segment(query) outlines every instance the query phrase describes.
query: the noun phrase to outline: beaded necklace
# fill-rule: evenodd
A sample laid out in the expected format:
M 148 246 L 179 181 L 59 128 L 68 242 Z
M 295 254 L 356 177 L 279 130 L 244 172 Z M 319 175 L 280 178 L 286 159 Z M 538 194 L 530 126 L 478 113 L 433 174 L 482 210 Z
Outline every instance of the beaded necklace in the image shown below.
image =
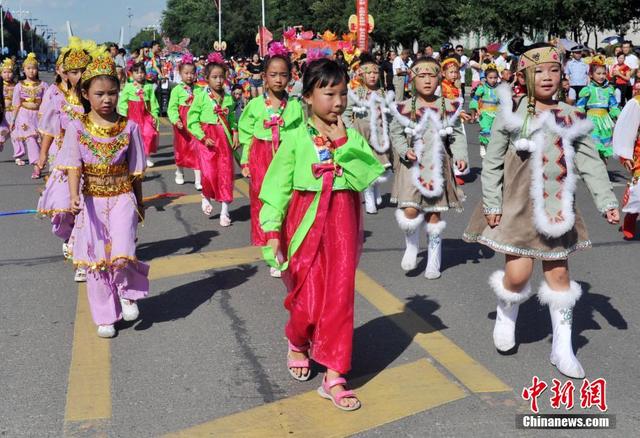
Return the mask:
M 283 113 L 286 108 L 288 100 L 288 95 L 285 91 L 280 103 L 277 112 L 274 112 L 271 98 L 266 91 L 264 94 L 264 100 L 268 115 L 270 119 L 276 117 L 281 117 Z
M 326 135 L 320 134 L 318 130 L 308 121 L 307 126 L 308 132 L 316 149 L 317 155 L 321 163 L 326 164 L 331 164 L 333 161 L 333 154 L 334 148 L 331 141 Z

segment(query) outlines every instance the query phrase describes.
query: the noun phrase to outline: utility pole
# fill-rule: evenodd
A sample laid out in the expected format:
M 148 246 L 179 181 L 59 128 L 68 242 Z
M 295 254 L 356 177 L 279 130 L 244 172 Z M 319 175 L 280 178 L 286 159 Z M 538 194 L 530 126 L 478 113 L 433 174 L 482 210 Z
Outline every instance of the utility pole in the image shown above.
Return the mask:
M 0 1 L 0 41 L 2 53 L 0 54 L 4 55 L 5 46 L 4 39 L 4 15 L 3 4 L 1 0 Z
M 21 56 L 24 52 L 24 45 L 23 34 L 24 14 L 29 15 L 31 11 L 22 10 L 22 1 L 20 1 L 20 10 L 18 11 L 14 11 L 15 13 L 20 15 L 20 54 Z
M 31 25 L 31 50 L 29 51 L 34 52 L 35 52 L 34 47 L 34 36 L 35 30 L 37 27 L 37 25 L 34 26 L 32 22 L 39 21 L 39 19 L 35 18 L 32 17 L 31 20 L 32 24 Z
M 132 17 L 134 16 L 132 12 L 132 8 L 130 7 L 128 7 L 128 15 L 127 15 L 129 20 L 128 23 L 128 38 L 130 42 L 132 38 L 131 32 L 132 22 Z

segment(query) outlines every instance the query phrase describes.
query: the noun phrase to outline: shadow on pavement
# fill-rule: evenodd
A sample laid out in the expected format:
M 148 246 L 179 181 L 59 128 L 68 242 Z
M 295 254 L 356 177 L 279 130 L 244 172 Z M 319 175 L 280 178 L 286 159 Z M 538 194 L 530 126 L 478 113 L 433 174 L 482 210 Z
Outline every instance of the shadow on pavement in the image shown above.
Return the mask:
M 135 330 L 145 330 L 151 328 L 153 324 L 171 321 L 185 318 L 220 291 L 230 290 L 244 283 L 257 272 L 257 267 L 248 265 L 243 265 L 233 268 L 214 272 L 210 277 L 182 285 L 156 296 L 151 297 L 139 301 L 140 319 L 134 322 L 121 324 L 124 329 L 135 325 Z
M 442 330 L 447 328 L 438 316 L 434 314 L 440 307 L 438 303 L 424 295 L 415 295 L 407 299 L 403 312 L 376 318 L 355 329 L 352 371 L 349 377 L 358 381 L 353 383 L 358 387 L 364 385 L 376 375 L 390 366 L 408 347 L 412 342 L 413 338 L 419 333 L 429 333 Z M 413 318 L 411 312 L 415 313 L 423 320 L 421 324 L 415 328 L 412 324 Z M 407 334 L 401 327 L 410 327 L 416 331 Z
M 220 234 L 213 230 L 206 230 L 197 233 L 173 239 L 168 239 L 160 241 L 145 243 L 138 245 L 137 250 L 137 256 L 140 260 L 147 261 L 157 258 L 171 255 L 178 252 L 182 249 L 190 249 L 184 254 L 192 254 L 198 252 L 209 245 L 212 239 Z
M 476 243 L 467 243 L 460 239 L 443 239 L 441 270 L 444 276 L 447 270 L 453 268 L 459 265 L 464 265 L 470 262 L 474 264 L 480 263 L 480 260 L 493 258 L 496 252 L 486 246 Z M 418 254 L 418 264 L 416 268 L 406 273 L 406 277 L 417 277 L 423 274 L 426 268 L 427 262 L 428 251 L 424 250 Z M 397 264 L 400 265 L 400 257 Z

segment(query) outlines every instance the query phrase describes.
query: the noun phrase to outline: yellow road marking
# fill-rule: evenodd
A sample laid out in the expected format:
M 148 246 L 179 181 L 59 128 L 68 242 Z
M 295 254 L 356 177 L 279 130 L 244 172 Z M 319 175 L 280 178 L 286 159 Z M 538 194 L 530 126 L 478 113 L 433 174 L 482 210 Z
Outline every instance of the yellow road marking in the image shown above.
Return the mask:
M 240 178 L 242 179 L 236 179 L 235 182 L 235 188 L 240 192 L 247 198 L 249 198 L 249 186 L 248 182 L 244 179 Z
M 176 170 L 176 165 L 174 164 L 169 164 L 167 165 L 155 166 L 151 168 L 147 168 L 146 173 L 159 172 L 170 170 Z
M 342 413 L 332 406 L 330 401 L 323 399 L 314 391 L 291 397 L 218 419 L 168 435 L 170 437 L 193 437 L 206 436 L 219 438 L 230 437 L 256 438 L 302 436 L 342 437 L 369 430 L 446 403 L 466 397 L 466 393 L 457 385 L 449 380 L 424 358 L 415 362 L 382 371 L 356 391 L 363 405 L 362 409 L 349 413 Z
M 356 290 L 385 315 L 402 314 L 402 317 L 394 319 L 395 323 L 408 334 L 414 335 L 413 341 L 419 345 L 466 386 L 472 391 L 477 393 L 510 391 L 512 389 L 482 365 L 472 358 L 463 350 L 443 334 L 432 327 L 422 318 L 410 309 L 393 295 L 363 272 L 359 270 L 356 275 Z
M 173 132 L 165 131 L 159 133 L 160 136 L 173 136 Z
M 110 341 L 96 336 L 96 328 L 91 317 L 85 283 L 78 286 L 78 295 L 73 340 L 71 364 L 69 373 L 65 414 L 65 423 L 99 419 L 108 419 L 112 416 L 111 395 L 111 374 Z
M 173 126 L 168 119 L 169 118 L 160 117 L 162 118 L 159 118 L 161 124 L 165 126 L 171 127 Z
M 176 256 L 171 256 L 155 259 L 151 261 L 150 280 L 156 280 L 169 277 L 185 275 L 192 273 L 237 265 L 247 264 L 259 262 L 262 258 L 260 248 L 249 246 L 247 247 L 230 249 L 217 251 L 205 252 Z

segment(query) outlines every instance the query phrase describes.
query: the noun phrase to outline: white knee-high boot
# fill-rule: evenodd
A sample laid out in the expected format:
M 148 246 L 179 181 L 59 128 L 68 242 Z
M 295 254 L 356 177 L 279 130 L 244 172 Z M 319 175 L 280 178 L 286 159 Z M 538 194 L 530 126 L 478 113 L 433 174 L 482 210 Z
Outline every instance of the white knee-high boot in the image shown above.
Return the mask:
M 375 199 L 375 195 L 374 191 L 375 183 L 365 189 L 363 195 L 365 203 L 365 210 L 367 214 L 377 214 L 377 208 Z
M 420 236 L 418 229 L 424 221 L 424 217 L 421 213 L 415 219 L 410 219 L 406 217 L 403 210 L 397 209 L 395 213 L 399 228 L 404 231 L 406 248 L 402 259 L 401 266 L 403 270 L 408 271 L 414 269 L 417 265 L 417 256 L 419 248 Z
M 441 235 L 446 227 L 446 222 L 441 220 L 436 223 L 426 223 L 426 230 L 428 237 L 428 261 L 425 273 L 425 278 L 430 279 L 436 279 L 440 277 L 442 243 Z
M 532 289 L 529 282 L 521 292 L 515 292 L 508 290 L 504 287 L 504 278 L 505 274 L 503 270 L 493 272 L 489 279 L 489 284 L 496 295 L 498 302 L 496 312 L 496 319 L 493 334 L 494 345 L 498 351 L 506 352 L 514 348 L 516 344 L 515 339 L 515 331 L 517 318 L 520 304 L 527 300 L 532 295 Z
M 582 292 L 580 285 L 576 281 L 571 281 L 569 289 L 565 291 L 558 291 L 551 289 L 547 282 L 543 280 L 538 295 L 540 303 L 548 305 L 552 323 L 553 331 L 553 340 L 550 358 L 551 363 L 556 366 L 561 373 L 569 377 L 576 378 L 582 378 L 586 376 L 583 368 L 574 353 L 571 340 L 572 330 L 573 309 Z

